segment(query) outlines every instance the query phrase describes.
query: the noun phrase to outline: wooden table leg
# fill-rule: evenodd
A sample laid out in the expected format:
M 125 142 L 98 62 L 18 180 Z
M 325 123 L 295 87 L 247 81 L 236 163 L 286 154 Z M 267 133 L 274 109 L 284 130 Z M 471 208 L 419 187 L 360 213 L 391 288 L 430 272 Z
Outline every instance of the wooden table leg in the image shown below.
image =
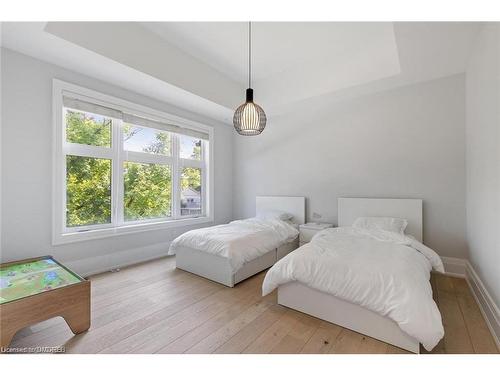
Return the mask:
M 90 292 L 87 298 L 82 295 L 82 301 L 67 308 L 65 312 L 61 315 L 65 320 L 68 325 L 74 334 L 78 334 L 88 330 L 90 327 Z
M 90 282 L 86 280 L 79 283 L 27 297 L 0 305 L 0 316 L 1 346 L 7 347 L 18 330 L 51 318 L 58 316 L 62 316 L 69 326 L 73 333 L 77 334 L 88 330 L 90 326 Z
M 10 344 L 10 343 L 16 332 L 10 331 L 6 329 L 1 329 L 0 336 L 0 348 L 7 348 Z

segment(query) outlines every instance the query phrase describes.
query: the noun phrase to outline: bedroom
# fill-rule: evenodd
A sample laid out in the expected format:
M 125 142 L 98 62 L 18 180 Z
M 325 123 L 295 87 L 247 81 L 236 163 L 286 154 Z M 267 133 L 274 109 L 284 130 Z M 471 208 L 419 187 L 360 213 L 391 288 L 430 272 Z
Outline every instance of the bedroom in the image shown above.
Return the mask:
M 187 18 L 172 21 L 150 18 L 97 22 L 90 14 L 81 22 L 47 16 L 32 22 L 2 19 L 1 28 L 1 314 L 2 352 L 37 351 L 96 354 L 171 353 L 393 354 L 397 353 L 498 354 L 499 341 L 500 263 L 497 235 L 500 206 L 499 181 L 500 23 L 480 18 L 430 22 L 424 13 L 418 22 L 386 21 L 387 16 L 367 22 L 334 19 L 327 22 L 306 22 L 300 15 L 283 22 L 228 15 L 228 21 Z

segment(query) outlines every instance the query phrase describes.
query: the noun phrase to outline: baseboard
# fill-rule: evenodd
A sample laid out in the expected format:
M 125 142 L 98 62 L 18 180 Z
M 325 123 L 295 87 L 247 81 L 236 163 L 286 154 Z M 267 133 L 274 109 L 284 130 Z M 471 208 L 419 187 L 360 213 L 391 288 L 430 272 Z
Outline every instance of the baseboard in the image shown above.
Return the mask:
M 485 287 L 478 275 L 469 261 L 465 259 L 449 257 L 441 257 L 444 265 L 446 275 L 461 278 L 465 278 L 485 320 L 499 350 L 500 350 L 500 311 Z
M 159 258 L 166 256 L 171 242 L 165 242 L 147 246 L 141 247 L 123 251 L 118 251 L 113 253 L 100 256 L 65 262 L 68 267 L 83 276 L 89 276 L 119 268 Z
M 469 261 L 466 261 L 466 280 L 478 305 L 483 316 L 500 352 L 500 311 L 478 275 Z
M 455 277 L 464 278 L 466 277 L 466 266 L 467 260 L 461 258 L 447 257 L 441 257 L 445 270 L 446 275 Z

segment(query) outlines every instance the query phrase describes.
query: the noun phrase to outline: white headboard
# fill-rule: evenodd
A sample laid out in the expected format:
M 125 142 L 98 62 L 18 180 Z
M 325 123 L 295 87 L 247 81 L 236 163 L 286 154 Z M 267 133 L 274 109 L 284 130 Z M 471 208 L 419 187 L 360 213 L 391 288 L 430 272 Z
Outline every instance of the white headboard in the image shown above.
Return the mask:
M 278 210 L 283 211 L 289 213 L 293 215 L 292 221 L 297 224 L 305 224 L 305 197 L 297 197 L 275 196 L 256 196 L 256 215 L 257 214 L 270 210 Z
M 404 218 L 409 222 L 405 232 L 415 237 L 417 240 L 422 241 L 423 235 L 422 212 L 422 199 L 384 199 L 362 198 L 338 198 L 338 226 L 350 226 L 356 218 L 363 216 L 368 217 L 391 217 Z

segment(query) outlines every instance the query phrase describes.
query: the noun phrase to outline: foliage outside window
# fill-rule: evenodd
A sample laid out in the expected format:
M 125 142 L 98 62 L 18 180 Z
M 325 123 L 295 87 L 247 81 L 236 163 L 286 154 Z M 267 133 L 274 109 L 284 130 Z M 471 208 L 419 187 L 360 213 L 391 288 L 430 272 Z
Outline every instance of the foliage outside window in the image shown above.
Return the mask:
M 71 227 L 111 223 L 111 160 L 68 155 L 66 158 L 67 180 L 66 178 L 67 194 L 67 208 L 66 223 L 67 227 Z
M 67 110 L 66 115 L 66 130 L 67 142 L 81 144 L 106 147 L 111 147 L 111 133 L 112 119 L 97 115 Z
M 126 162 L 124 166 L 124 215 L 125 221 L 129 221 L 159 218 L 166 218 L 171 216 L 172 183 L 170 166 L 151 164 L 145 164 Z
M 65 137 L 63 151 L 65 162 L 65 197 L 64 224 L 66 232 L 74 232 L 111 227 L 118 227 L 138 223 L 154 222 L 207 215 L 204 207 L 205 199 L 204 176 L 207 161 L 204 149 L 208 144 L 207 140 L 126 122 L 118 118 L 110 117 L 76 109 L 63 107 Z

